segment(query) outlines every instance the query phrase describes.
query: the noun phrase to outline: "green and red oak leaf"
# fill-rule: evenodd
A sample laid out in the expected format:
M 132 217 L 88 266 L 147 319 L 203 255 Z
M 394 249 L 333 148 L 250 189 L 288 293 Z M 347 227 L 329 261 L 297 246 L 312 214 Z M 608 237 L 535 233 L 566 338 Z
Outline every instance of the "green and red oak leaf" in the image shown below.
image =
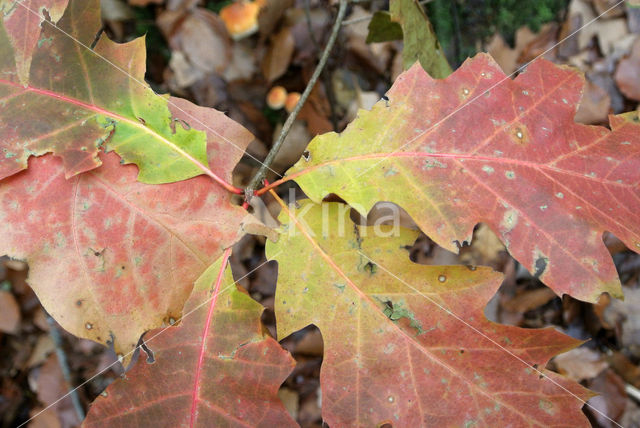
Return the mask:
M 319 328 L 324 339 L 324 356 L 321 376 L 323 420 L 330 426 L 368 427 L 389 424 L 400 427 L 427 426 L 590 426 L 580 407 L 592 395 L 581 386 L 543 368 L 551 357 L 581 343 L 552 329 L 531 330 L 492 323 L 484 317 L 484 307 L 501 283 L 502 276 L 488 268 L 469 269 L 463 266 L 424 266 L 412 263 L 405 248 L 413 243 L 417 236 L 415 231 L 402 229 L 397 236 L 382 238 L 375 236 L 374 227 L 357 226 L 349 220 L 349 206 L 334 203 L 318 205 L 305 201 L 292 213 L 285 206 L 280 216 L 282 235 L 277 243 L 267 243 L 267 257 L 278 262 L 278 280 L 275 301 L 278 335 L 280 339 L 312 323 Z
M 124 163 L 134 163 L 140 168 L 138 180 L 148 183 L 167 183 L 205 174 L 224 185 L 223 181 L 209 170 L 206 149 L 206 137 L 204 132 L 177 126 L 168 108 L 168 97 L 156 95 L 144 81 L 145 63 L 145 39 L 140 38 L 125 44 L 117 44 L 102 35 L 93 49 L 89 49 L 101 27 L 99 0 L 71 0 L 57 27 L 48 24 L 43 27 L 33 54 L 27 87 L 20 79 L 18 66 L 14 59 L 15 53 L 5 28 L 0 29 L 0 179 L 14 174 L 27 167 L 27 158 L 51 152 L 63 158 L 67 178 L 100 166 L 98 154 L 101 146 L 114 150 L 122 157 Z M 228 150 L 238 150 L 241 155 L 244 148 L 231 146 Z
M 433 80 L 417 64 L 398 78 L 384 100 L 376 104 L 371 111 L 365 111 L 340 134 L 330 133 L 316 137 L 309 145 L 307 155 L 289 170 L 284 181 L 294 179 L 311 199 L 318 202 L 331 193 L 337 194 L 365 216 L 377 201 L 392 201 L 405 209 L 423 231 L 443 247 L 457 252 L 457 244 L 470 240 L 474 226 L 483 221 L 495 231 L 515 258 L 559 294 L 565 293 L 582 300 L 595 301 L 603 291 L 621 297 L 621 289 L 616 270 L 602 239 L 603 231 L 612 232 L 634 251 L 640 252 L 640 124 L 636 113 L 611 117 L 611 128 L 576 124 L 573 120 L 585 81 L 577 71 L 538 59 L 514 80 L 508 79 L 490 56 L 480 53 L 444 80 Z
M 32 56 L 39 39 L 41 26 L 47 15 L 51 23 L 57 23 L 62 16 L 69 0 L 0 0 L 0 11 L 8 38 L 14 50 L 17 76 L 20 83 L 26 85 L 28 81 Z
M 115 152 L 101 155 L 103 165 L 97 169 L 65 179 L 65 170 L 60 159 L 52 155 L 31 158 L 29 169 L 0 181 L 0 253 L 28 261 L 30 268 L 28 281 L 49 313 L 66 329 L 75 335 L 104 343 L 113 342 L 117 353 L 125 354 L 136 346 L 141 333 L 178 319 L 195 280 L 228 247 L 241 237 L 243 220 L 249 222 L 251 218 L 241 207 L 232 205 L 229 193 L 205 176 L 165 185 L 147 185 L 136 180 L 137 168 L 133 165 L 121 165 Z
M 292 370 L 295 363 L 290 355 L 272 338 L 266 335 L 260 320 L 262 306 L 237 289 L 227 264 L 229 249 L 223 257 L 206 270 L 195 284 L 193 293 L 185 305 L 185 317 L 177 326 L 151 331 L 146 335 L 148 347 L 152 348 L 155 364 L 140 361 L 127 373 L 126 378 L 113 383 L 94 401 L 83 425 L 87 427 L 139 426 L 170 427 L 293 427 L 297 426 L 280 401 L 277 394 L 278 388 Z

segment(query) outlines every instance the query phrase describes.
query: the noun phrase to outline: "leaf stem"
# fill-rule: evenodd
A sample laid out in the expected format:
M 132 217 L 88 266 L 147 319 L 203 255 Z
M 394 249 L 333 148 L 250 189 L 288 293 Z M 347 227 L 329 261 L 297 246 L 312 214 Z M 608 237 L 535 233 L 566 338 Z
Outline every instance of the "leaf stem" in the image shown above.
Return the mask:
M 336 20 L 334 23 L 330 37 L 324 49 L 318 64 L 298 102 L 293 110 L 286 120 L 278 137 L 258 171 L 244 191 L 246 200 L 250 200 L 253 195 L 254 197 L 255 190 L 263 181 L 269 167 L 274 160 L 301 109 L 309 96 L 322 71 L 325 66 L 337 37 L 346 13 L 347 5 L 347 0 L 340 0 L 339 8 Z

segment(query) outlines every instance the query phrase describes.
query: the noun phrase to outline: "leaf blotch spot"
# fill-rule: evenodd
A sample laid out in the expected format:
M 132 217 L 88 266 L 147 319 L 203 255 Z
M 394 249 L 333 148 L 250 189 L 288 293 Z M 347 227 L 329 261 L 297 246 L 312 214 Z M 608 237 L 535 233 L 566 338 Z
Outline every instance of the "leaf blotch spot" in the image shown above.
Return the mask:
M 529 141 L 529 137 L 526 129 L 524 126 L 520 125 L 521 126 L 514 127 L 514 128 L 511 133 L 512 140 L 518 144 L 523 145 L 527 144 Z
M 534 276 L 535 278 L 539 278 L 542 276 L 546 269 L 548 264 L 548 258 L 544 257 L 539 257 L 536 259 L 535 266 L 535 271 Z
M 513 171 L 506 171 L 505 174 L 506 178 L 511 180 L 515 179 L 515 172 Z
M 75 302 L 75 303 L 77 307 L 81 307 L 83 303 L 83 301 L 84 300 L 80 299 Z
M 383 312 L 391 321 L 396 322 L 402 318 L 405 318 L 409 320 L 409 326 L 417 331 L 417 335 L 421 335 L 427 332 L 423 328 L 419 320 L 416 319 L 415 314 L 406 307 L 406 303 L 402 300 L 394 302 L 389 300 L 380 302 L 384 304 Z M 431 329 L 427 331 L 433 330 Z
M 482 167 L 482 169 L 483 171 L 488 174 L 492 174 L 494 172 L 494 168 L 487 165 L 486 165 Z
M 544 400 L 540 400 L 539 403 L 539 408 L 549 415 L 551 415 L 555 414 L 554 407 L 553 403 L 549 401 Z

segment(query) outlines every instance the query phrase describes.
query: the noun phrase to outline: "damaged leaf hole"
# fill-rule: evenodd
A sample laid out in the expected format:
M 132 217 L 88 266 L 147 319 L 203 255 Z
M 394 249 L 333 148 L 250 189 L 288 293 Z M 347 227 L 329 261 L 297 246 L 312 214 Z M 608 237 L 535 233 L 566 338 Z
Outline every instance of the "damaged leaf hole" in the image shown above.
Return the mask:
M 147 356 L 146 361 L 149 365 L 155 363 L 155 359 L 154 352 L 148 347 L 144 341 L 141 341 L 140 347 L 141 347 L 146 354 Z
M 364 266 L 364 270 L 369 272 L 371 274 L 369 275 L 374 275 L 377 271 L 377 265 L 369 261 Z
M 302 154 L 302 156 L 306 162 L 309 162 L 311 158 L 311 155 L 309 151 L 307 150 L 305 150 Z
M 184 130 L 188 131 L 191 130 L 191 125 L 190 127 L 189 123 L 182 119 L 178 118 L 172 118 L 170 122 L 170 127 L 173 134 L 177 133 L 176 132 L 175 124 L 176 122 L 180 124 Z

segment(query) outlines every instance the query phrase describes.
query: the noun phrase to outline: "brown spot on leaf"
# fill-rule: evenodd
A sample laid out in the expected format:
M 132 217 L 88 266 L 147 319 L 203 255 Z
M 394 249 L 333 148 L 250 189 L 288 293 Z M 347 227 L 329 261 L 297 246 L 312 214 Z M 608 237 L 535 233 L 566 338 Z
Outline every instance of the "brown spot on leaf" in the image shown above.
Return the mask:
M 516 124 L 518 125 L 513 126 L 509 131 L 512 141 L 520 145 L 526 145 L 530 142 L 530 137 L 526 126 L 520 124 Z

